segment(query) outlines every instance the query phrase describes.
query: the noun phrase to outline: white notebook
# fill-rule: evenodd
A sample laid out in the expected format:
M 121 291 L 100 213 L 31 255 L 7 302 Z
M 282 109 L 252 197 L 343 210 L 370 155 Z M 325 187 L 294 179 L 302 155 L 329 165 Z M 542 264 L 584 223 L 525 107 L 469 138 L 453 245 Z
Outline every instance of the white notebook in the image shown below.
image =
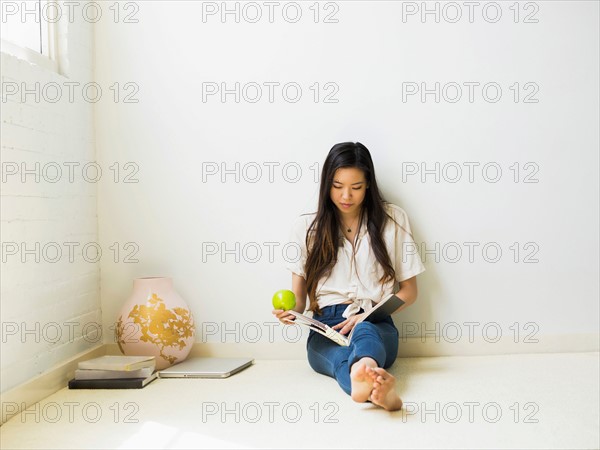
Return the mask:
M 102 379 L 137 378 L 148 378 L 153 372 L 155 367 L 148 367 L 137 370 L 130 371 L 110 370 L 79 369 L 76 369 L 75 374 L 75 380 Z
M 78 363 L 78 369 L 105 370 L 131 371 L 140 369 L 146 367 L 155 367 L 155 356 L 135 356 L 113 355 L 106 355 L 103 356 L 83 361 Z

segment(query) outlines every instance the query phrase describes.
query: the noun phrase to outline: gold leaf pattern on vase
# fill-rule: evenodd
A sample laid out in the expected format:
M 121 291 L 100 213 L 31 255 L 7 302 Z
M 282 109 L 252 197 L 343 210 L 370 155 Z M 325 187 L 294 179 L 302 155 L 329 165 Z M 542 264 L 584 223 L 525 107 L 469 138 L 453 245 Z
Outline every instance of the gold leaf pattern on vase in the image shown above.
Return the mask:
M 185 339 L 194 336 L 194 323 L 190 311 L 184 308 L 178 307 L 167 309 L 163 300 L 157 294 L 151 293 L 146 304 L 138 304 L 133 307 L 128 316 L 138 327 L 141 333 L 139 337 L 140 341 L 151 343 L 157 346 L 160 351 L 160 356 L 173 365 L 178 358 L 164 353 L 166 347 L 178 347 L 181 351 L 186 345 Z M 124 353 L 122 345 L 126 343 L 124 339 L 124 324 L 120 316 L 116 326 L 115 334 L 120 349 Z

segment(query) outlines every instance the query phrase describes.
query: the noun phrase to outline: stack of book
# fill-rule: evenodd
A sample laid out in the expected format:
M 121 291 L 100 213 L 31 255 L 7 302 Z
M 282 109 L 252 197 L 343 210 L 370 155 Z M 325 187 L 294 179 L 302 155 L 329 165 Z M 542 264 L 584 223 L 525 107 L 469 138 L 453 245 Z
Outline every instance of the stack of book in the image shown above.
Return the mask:
M 78 363 L 78 368 L 75 372 L 75 378 L 69 381 L 68 385 L 69 389 L 129 389 L 142 388 L 158 377 L 158 373 L 154 371 L 156 362 L 154 356 L 110 356 L 108 355 L 84 361 Z

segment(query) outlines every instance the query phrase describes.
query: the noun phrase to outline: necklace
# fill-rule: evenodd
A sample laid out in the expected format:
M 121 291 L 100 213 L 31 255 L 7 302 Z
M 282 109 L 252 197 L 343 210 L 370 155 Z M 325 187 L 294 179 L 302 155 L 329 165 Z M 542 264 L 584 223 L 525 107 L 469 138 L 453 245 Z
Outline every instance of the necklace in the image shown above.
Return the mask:
M 347 229 L 346 230 L 349 234 L 352 230 L 351 226 L 348 226 L 344 224 Z M 355 220 L 355 221 L 352 222 L 355 222 L 358 218 L 358 215 Z

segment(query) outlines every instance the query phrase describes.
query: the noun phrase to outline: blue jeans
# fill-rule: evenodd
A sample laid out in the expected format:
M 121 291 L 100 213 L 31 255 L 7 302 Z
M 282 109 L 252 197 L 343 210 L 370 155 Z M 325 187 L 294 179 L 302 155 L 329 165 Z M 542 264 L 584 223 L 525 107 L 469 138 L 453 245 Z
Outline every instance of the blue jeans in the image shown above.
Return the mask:
M 369 357 L 374 359 L 379 367 L 387 368 L 391 366 L 397 357 L 399 333 L 389 315 L 385 320 L 375 324 L 368 322 L 362 322 L 355 326 L 350 346 L 346 347 L 340 346 L 324 336 L 311 330 L 307 340 L 307 351 L 309 364 L 317 372 L 335 378 L 342 389 L 350 396 L 351 390 L 350 369 L 354 363 L 364 357 Z M 314 315 L 314 318 L 332 327 L 346 319 L 341 315 L 348 306 L 347 304 L 340 304 L 326 307 L 322 309 L 323 315 Z

